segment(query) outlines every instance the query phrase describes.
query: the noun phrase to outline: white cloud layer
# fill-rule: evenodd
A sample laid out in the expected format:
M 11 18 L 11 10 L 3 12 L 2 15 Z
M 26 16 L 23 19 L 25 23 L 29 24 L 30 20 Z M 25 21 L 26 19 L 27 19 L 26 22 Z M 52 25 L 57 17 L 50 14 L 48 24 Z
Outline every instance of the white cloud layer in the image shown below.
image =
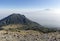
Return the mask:
M 2 18 L 7 16 L 13 13 L 18 13 L 23 14 L 30 19 L 37 22 L 42 25 L 47 26 L 60 27 L 60 9 L 1 9 L 0 12 L 0 19 L 2 19 Z

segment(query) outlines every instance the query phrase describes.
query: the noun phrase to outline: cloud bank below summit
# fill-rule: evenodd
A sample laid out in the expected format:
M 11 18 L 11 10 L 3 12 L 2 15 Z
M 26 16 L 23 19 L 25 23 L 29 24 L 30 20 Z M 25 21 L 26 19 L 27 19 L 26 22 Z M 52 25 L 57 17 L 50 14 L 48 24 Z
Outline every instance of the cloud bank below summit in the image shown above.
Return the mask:
M 33 21 L 35 21 L 44 26 L 51 27 L 60 27 L 60 11 L 59 13 L 60 9 L 34 9 L 34 10 L 32 9 L 28 10 L 30 9 L 22 9 L 24 10 L 18 9 L 10 9 L 8 10 L 0 10 L 0 19 L 1 19 L 13 13 L 18 13 L 26 15 L 25 16 Z

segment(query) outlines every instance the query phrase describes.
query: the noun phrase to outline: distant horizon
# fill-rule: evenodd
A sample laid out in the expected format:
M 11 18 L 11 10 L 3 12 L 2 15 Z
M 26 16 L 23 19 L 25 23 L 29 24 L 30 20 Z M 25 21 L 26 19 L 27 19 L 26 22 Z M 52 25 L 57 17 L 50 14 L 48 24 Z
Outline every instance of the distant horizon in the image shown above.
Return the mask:
M 60 16 L 59 14 L 60 14 L 60 13 L 57 13 L 54 11 L 53 13 L 51 10 L 47 10 L 45 9 L 43 10 L 30 12 L 18 13 L 24 15 L 29 19 L 38 23 L 43 26 L 50 27 L 60 27 L 60 18 L 59 20 Z M 10 14 L 14 14 L 12 13 L 5 14 L 5 12 L 3 16 L 3 14 L 0 15 L 0 19 L 2 19 L 10 15 Z M 16 14 L 17 14 L 17 13 L 16 12 Z
M 32 20 L 37 22 L 42 25 L 49 26 L 60 27 L 60 0 L 0 0 L 0 19 L 1 19 L 13 13 L 19 13 L 24 15 L 28 18 Z

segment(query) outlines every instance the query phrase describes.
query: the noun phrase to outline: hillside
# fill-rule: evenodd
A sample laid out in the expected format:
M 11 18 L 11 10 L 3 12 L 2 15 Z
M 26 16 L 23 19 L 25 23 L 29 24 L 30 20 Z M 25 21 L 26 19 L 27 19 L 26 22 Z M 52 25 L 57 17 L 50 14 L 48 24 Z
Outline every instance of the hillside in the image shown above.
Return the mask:
M 41 25 L 35 22 L 30 20 L 23 15 L 14 13 L 0 20 L 0 29 L 3 30 L 13 30 L 14 31 L 19 30 L 17 31 L 22 30 L 35 30 L 45 32 L 54 32 L 58 30 L 54 28 L 48 28 Z

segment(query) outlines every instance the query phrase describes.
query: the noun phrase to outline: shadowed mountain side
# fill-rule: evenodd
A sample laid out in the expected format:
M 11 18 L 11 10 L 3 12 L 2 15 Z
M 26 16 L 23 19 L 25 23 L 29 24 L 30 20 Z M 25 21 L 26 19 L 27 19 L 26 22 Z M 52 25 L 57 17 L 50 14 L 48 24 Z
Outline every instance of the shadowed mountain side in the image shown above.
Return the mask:
M 0 29 L 4 29 L 8 27 L 2 27 L 4 26 L 8 26 L 9 27 L 8 25 L 11 25 L 13 26 L 10 26 L 9 30 L 10 29 L 11 30 L 11 27 L 14 29 L 13 24 L 14 25 L 18 26 L 16 27 L 18 28 L 15 28 L 15 31 L 17 29 L 22 30 L 22 29 L 25 30 L 36 30 L 44 32 L 48 32 L 55 31 L 57 30 L 55 29 L 46 28 L 37 23 L 30 20 L 23 15 L 19 14 L 14 14 L 16 13 L 9 15 L 9 16 L 4 18 L 1 20 L 0 21 Z M 18 24 L 19 26 L 16 25 Z M 21 27 L 21 25 L 22 25 L 22 26 Z
M 1 20 L 0 21 L 0 25 L 1 27 L 4 23 L 4 25 L 15 24 L 27 24 L 31 22 L 31 21 L 27 19 L 24 15 L 17 14 L 14 14 L 10 15 L 7 17 Z

